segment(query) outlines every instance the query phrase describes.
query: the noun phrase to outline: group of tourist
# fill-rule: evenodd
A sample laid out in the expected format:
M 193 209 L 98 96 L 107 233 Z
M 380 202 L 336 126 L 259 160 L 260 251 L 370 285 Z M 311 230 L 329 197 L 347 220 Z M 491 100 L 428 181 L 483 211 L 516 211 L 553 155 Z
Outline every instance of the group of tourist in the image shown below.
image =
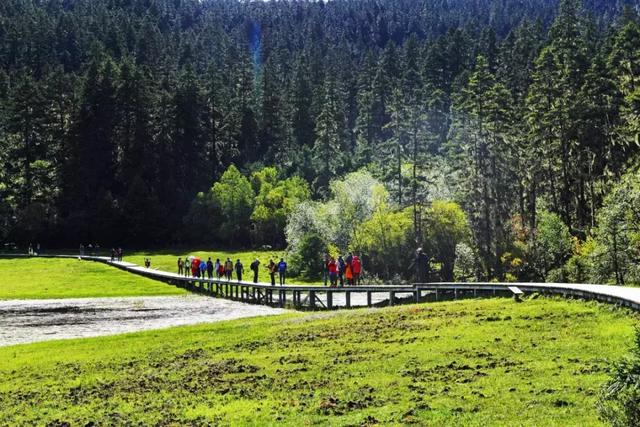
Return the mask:
M 197 257 L 187 257 L 183 260 L 181 256 L 177 261 L 178 274 L 187 277 L 206 278 L 211 279 L 215 278 L 219 280 L 224 279 L 232 281 L 234 273 L 238 282 L 241 282 L 244 274 L 244 266 L 238 258 L 235 263 L 229 257 L 223 262 L 218 258 L 214 262 L 210 256 L 206 262 Z M 275 285 L 275 275 L 278 274 L 280 285 L 284 285 L 286 277 L 287 264 L 282 257 L 278 263 L 270 259 L 266 267 L 271 279 L 271 285 Z M 260 261 L 257 258 L 248 266 L 253 273 L 253 282 L 258 283 Z
M 337 287 L 339 282 L 340 287 L 344 286 L 346 281 L 347 286 L 356 286 L 361 284 L 362 262 L 357 254 L 349 252 L 347 256 L 343 258 L 342 254 L 336 258 L 328 255 L 325 255 L 323 263 L 323 274 L 324 286 L 327 286 L 328 281 L 331 287 Z
M 111 256 L 110 258 L 111 262 L 116 261 L 120 261 L 120 263 L 123 259 L 123 250 L 120 246 L 119 248 L 112 248 L 111 251 Z M 149 266 L 147 266 L 147 259 L 145 259 L 145 266 L 148 267 L 150 266 L 150 260 L 149 262 Z

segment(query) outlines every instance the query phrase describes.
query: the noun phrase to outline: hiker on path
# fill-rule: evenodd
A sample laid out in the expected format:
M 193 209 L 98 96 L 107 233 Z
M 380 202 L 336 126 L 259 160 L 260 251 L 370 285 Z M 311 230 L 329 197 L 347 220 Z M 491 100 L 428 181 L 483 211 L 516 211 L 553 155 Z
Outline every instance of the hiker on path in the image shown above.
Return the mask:
M 79 249 L 80 255 L 83 256 L 84 256 L 85 249 L 83 244 L 80 244 Z
M 227 259 L 224 266 L 224 271 L 226 279 L 229 281 L 231 280 L 233 271 L 233 262 L 229 259 L 231 258 L 227 258 Z
M 322 273 L 323 277 L 323 284 L 326 288 L 328 282 L 329 274 L 328 266 L 330 261 L 329 257 L 326 253 L 323 257 L 323 269 Z
M 274 261 L 271 258 L 267 267 L 270 277 L 272 286 L 275 286 L 276 282 L 275 281 L 275 275 L 277 270 L 277 266 Z
M 242 275 L 244 271 L 243 265 L 240 260 L 238 258 L 235 264 L 235 269 L 236 275 L 238 282 L 241 282 L 242 280 Z
M 144 264 L 145 268 L 150 268 L 151 264 L 151 262 L 149 258 L 145 258 L 144 260 Z
M 196 259 L 193 259 L 191 265 L 191 269 L 192 277 L 198 277 L 199 273 L 199 263 L 200 261 Z
M 113 262 L 115 260 L 116 256 L 116 252 L 115 248 L 112 248 L 111 251 L 111 256 L 110 261 Z
M 331 258 L 328 264 L 328 270 L 330 281 L 330 286 L 332 287 L 336 287 L 337 285 L 337 272 L 338 266 L 336 261 L 335 258 Z
M 200 273 L 198 277 L 202 277 L 204 279 L 206 276 L 207 265 L 205 261 L 201 260 L 199 266 Z
M 186 258 L 184 265 L 184 273 L 185 277 L 188 277 L 190 275 L 192 262 L 189 258 Z
M 260 263 L 260 261 L 256 258 L 250 265 L 250 269 L 252 270 L 254 274 L 253 279 L 253 283 L 258 283 L 258 271 Z
M 338 272 L 338 276 L 340 287 L 344 287 L 344 276 L 346 265 L 346 263 L 341 255 L 338 258 L 337 262 Z
M 352 264 L 353 274 L 354 284 L 357 286 L 361 285 L 361 281 L 360 278 L 362 269 L 362 265 L 360 260 L 358 256 L 354 255 L 352 260 Z
M 178 270 L 178 274 L 182 276 L 184 272 L 184 263 L 181 257 L 179 257 L 177 263 Z M 113 249 L 112 252 L 113 254 Z M 113 255 L 112 256 L 113 258 Z
M 217 279 L 220 279 L 222 275 L 221 272 L 221 264 L 220 259 L 216 259 L 215 265 L 214 266 Z
M 209 257 L 207 261 L 207 275 L 209 279 L 212 279 L 213 277 L 214 265 L 211 259 L 211 257 Z
M 287 264 L 282 257 L 279 262 L 278 265 L 278 269 L 280 285 L 284 287 L 285 283 Z
M 416 271 L 416 279 L 418 283 L 426 283 L 427 279 L 427 275 L 429 260 L 428 256 L 424 252 L 421 247 L 416 250 L 416 257 L 415 261 Z
M 123 258 L 123 250 L 121 247 L 119 248 L 118 249 L 117 255 L 118 261 L 122 262 Z
M 345 260 L 346 264 L 348 265 L 352 265 L 353 258 L 353 254 L 350 252 L 349 252 Z
M 347 286 L 353 286 L 353 275 L 352 268 L 350 264 L 346 264 L 345 269 L 345 276 L 347 284 Z

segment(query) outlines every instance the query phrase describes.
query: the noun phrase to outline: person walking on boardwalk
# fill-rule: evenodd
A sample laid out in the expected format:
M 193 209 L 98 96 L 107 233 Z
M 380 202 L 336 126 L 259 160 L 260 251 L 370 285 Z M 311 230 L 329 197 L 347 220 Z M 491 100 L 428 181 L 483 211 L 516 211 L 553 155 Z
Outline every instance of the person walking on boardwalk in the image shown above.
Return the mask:
M 352 268 L 351 264 L 345 264 L 345 276 L 347 284 L 347 286 L 353 286 L 353 275 Z
M 215 265 L 214 266 L 217 279 L 220 279 L 221 277 L 221 264 L 220 259 L 216 259 Z
M 206 276 L 207 265 L 205 261 L 201 259 L 199 267 L 200 272 L 199 277 L 203 278 L 203 280 Z
M 337 270 L 338 268 L 336 260 L 332 257 L 329 262 L 327 267 L 329 275 L 330 282 L 330 286 L 332 287 L 336 287 L 337 285 Z
M 260 261 L 256 258 L 250 265 L 250 268 L 253 272 L 254 273 L 253 278 L 253 283 L 258 283 L 258 277 Z
M 326 288 L 328 280 L 329 276 L 328 266 L 330 261 L 329 257 L 326 253 L 323 257 L 323 269 L 322 273 L 323 279 L 323 284 Z
M 184 276 L 187 277 L 190 275 L 191 270 L 191 266 L 192 262 L 190 258 L 188 256 L 185 260 L 184 267 Z
M 226 263 L 225 261 L 224 271 L 226 279 L 229 281 L 231 280 L 233 271 L 233 262 L 229 259 L 231 258 L 227 258 Z
M 271 258 L 267 267 L 270 277 L 272 286 L 275 286 L 276 282 L 275 279 L 275 275 L 277 270 L 277 266 L 274 261 Z
M 214 265 L 212 261 L 210 256 L 207 261 L 207 275 L 209 279 L 213 279 Z
M 182 276 L 184 273 L 184 263 L 181 257 L 179 257 L 177 263 L 178 270 L 178 274 Z
M 337 262 L 338 276 L 340 287 L 344 287 L 344 276 L 346 264 L 342 256 L 340 255 Z
M 279 263 L 278 264 L 278 269 L 280 285 L 283 286 L 285 285 L 286 273 L 287 267 L 287 263 L 283 260 L 285 259 L 281 258 Z
M 361 284 L 360 277 L 361 277 L 362 265 L 360 260 L 358 256 L 354 254 L 352 261 L 353 277 L 354 283 L 357 287 Z
M 200 263 L 199 259 L 193 259 L 191 265 L 192 266 L 191 269 L 192 277 L 197 277 L 199 274 L 199 263 Z
M 113 262 L 115 260 L 116 256 L 116 252 L 115 248 L 112 248 L 111 250 L 111 254 L 110 261 Z
M 238 258 L 235 264 L 235 270 L 238 283 L 242 281 L 242 277 L 244 270 L 243 265 L 240 260 Z

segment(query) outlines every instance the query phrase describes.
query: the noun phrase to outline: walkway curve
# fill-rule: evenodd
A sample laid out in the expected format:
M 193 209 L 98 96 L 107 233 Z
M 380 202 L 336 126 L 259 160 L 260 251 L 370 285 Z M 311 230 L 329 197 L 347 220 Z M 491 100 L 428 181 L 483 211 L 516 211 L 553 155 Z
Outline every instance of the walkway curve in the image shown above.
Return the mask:
M 39 257 L 71 258 L 104 263 L 129 272 L 165 282 L 199 292 L 211 294 L 215 296 L 252 303 L 277 306 L 293 305 L 293 308 L 331 309 L 343 306 L 347 308 L 360 305 L 393 304 L 400 302 L 417 302 L 473 296 L 512 295 L 509 287 L 516 287 L 525 293 L 540 293 L 574 297 L 605 302 L 627 307 L 640 312 L 640 288 L 623 286 L 586 284 L 511 282 L 507 283 L 479 282 L 421 283 L 404 286 L 366 286 L 333 288 L 324 286 L 298 285 L 273 286 L 269 283 L 257 283 L 187 277 L 169 272 L 141 266 L 124 261 L 111 261 L 109 257 L 69 255 L 46 255 Z M 366 297 L 366 304 L 357 302 L 355 296 Z M 385 298 L 379 298 L 380 293 Z M 288 300 L 287 295 L 293 298 Z

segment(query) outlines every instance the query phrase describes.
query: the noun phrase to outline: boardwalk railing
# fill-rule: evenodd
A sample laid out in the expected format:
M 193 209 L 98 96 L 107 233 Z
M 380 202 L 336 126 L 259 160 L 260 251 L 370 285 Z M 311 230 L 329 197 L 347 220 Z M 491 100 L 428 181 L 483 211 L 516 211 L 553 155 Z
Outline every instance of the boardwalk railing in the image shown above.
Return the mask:
M 447 283 L 420 283 L 404 286 L 367 286 L 345 287 L 303 286 L 293 285 L 273 286 L 269 283 L 200 278 L 180 275 L 165 271 L 147 268 L 128 262 L 111 261 L 109 257 L 68 255 L 50 255 L 49 257 L 78 259 L 101 262 L 135 274 L 166 282 L 192 291 L 243 302 L 281 307 L 292 307 L 296 309 L 329 309 L 384 305 L 392 305 L 400 303 L 434 301 L 474 297 L 509 296 L 519 292 L 548 294 L 602 301 L 628 307 L 640 312 L 640 288 L 606 285 L 551 283 L 503 283 L 481 282 Z

